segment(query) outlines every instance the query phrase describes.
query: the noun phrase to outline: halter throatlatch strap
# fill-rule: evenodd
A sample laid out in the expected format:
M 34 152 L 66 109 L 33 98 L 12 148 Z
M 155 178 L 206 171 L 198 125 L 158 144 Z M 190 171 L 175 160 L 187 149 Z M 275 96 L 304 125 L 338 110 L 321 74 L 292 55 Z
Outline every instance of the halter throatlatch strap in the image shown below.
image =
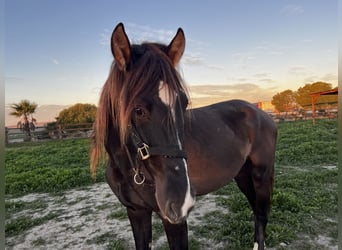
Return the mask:
M 150 147 L 146 144 L 144 143 L 143 142 L 141 146 L 137 148 L 137 153 L 141 160 L 145 160 L 151 157 L 152 156 L 162 156 L 168 158 L 187 158 L 185 151 L 179 149 L 179 147 L 175 145 L 176 146 L 158 146 Z

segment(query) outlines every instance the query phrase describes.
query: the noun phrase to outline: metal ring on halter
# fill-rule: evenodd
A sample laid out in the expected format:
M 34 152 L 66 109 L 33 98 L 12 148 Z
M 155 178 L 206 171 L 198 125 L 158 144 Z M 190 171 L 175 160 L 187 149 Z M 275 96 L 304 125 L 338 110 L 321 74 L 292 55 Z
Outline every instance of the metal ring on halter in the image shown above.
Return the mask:
M 140 185 L 144 183 L 145 181 L 145 177 L 141 172 L 140 174 L 137 172 L 135 172 L 134 177 L 134 182 L 138 185 Z M 141 180 L 140 183 L 137 179 L 138 175 Z

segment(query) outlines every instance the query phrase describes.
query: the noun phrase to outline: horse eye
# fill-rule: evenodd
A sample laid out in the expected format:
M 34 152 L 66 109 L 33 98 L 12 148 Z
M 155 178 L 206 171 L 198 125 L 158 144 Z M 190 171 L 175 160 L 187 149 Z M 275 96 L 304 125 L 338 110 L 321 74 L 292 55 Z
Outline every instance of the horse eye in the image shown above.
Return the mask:
M 136 107 L 135 110 L 134 110 L 137 115 L 140 116 L 144 115 L 144 112 L 142 108 L 138 107 Z

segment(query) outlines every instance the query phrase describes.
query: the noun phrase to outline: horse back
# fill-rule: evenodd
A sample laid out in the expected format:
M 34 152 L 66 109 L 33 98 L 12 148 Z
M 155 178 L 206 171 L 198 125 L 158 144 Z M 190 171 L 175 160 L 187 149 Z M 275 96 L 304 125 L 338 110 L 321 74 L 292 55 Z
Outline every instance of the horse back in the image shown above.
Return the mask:
M 244 140 L 248 140 L 252 143 L 262 143 L 263 140 L 267 144 L 274 144 L 277 134 L 277 128 L 275 123 L 269 115 L 252 104 L 242 100 L 231 100 L 229 101 L 221 102 L 199 108 L 188 110 L 187 114 L 186 125 L 185 127 L 188 134 L 192 134 L 197 128 L 204 127 L 211 133 L 215 130 L 219 131 L 224 127 L 231 131 L 234 135 L 239 137 Z
M 198 193 L 203 194 L 210 192 L 226 184 L 237 175 L 247 160 L 252 160 L 259 166 L 273 166 L 276 142 L 277 130 L 276 126 L 272 118 L 254 105 L 245 101 L 239 100 L 229 100 L 231 101 L 222 102 L 199 108 L 189 110 L 186 115 L 185 132 L 185 147 L 188 154 L 189 173 L 190 178 Z

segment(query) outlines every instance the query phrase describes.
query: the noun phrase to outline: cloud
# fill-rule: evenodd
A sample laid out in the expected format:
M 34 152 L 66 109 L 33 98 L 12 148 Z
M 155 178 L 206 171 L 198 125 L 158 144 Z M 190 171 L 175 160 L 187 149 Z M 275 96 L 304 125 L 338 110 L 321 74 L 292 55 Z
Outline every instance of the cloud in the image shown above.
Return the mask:
M 259 81 L 259 82 L 269 84 L 269 83 L 273 83 L 277 82 L 275 80 L 271 78 L 271 74 L 269 73 L 264 72 L 262 73 L 258 73 L 253 75 L 253 77 Z
M 232 78 L 233 81 L 240 82 L 246 82 L 250 80 L 251 79 L 245 78 Z
M 275 81 L 273 79 L 269 78 L 263 78 L 258 80 L 261 82 L 266 83 L 274 83 Z
M 141 25 L 134 23 L 129 23 L 129 22 L 125 24 L 125 29 L 131 43 L 139 44 L 145 42 L 156 42 L 164 44 L 169 44 L 172 40 L 176 34 L 177 29 L 172 30 L 156 28 L 146 25 Z M 201 53 L 197 52 L 192 52 L 188 51 L 183 55 L 182 63 L 187 65 L 194 66 L 198 66 L 205 67 L 212 70 L 222 70 L 225 68 L 220 65 L 208 63 L 205 57 Z M 109 42 L 111 35 L 110 30 L 105 29 L 100 35 L 100 44 L 107 46 Z M 205 44 L 205 43 L 188 38 L 186 42 L 193 44 L 196 50 L 200 51 Z
M 109 30 L 108 29 L 104 29 L 104 31 L 99 35 L 100 37 L 99 41 L 100 45 L 108 46 L 110 43 L 111 34 Z
M 204 58 L 198 53 L 188 53 L 186 52 L 183 57 L 182 61 L 184 64 L 197 66 L 199 65 L 203 65 L 204 63 Z
M 102 89 L 102 87 L 92 87 L 90 91 L 92 94 L 97 94 L 101 93 Z
M 311 39 L 304 39 L 299 42 L 306 43 L 310 43 L 314 41 Z
M 338 77 L 336 74 L 332 73 L 328 73 L 324 75 L 320 78 L 324 81 L 330 83 L 337 83 Z
M 305 81 L 303 82 L 310 83 L 321 81 L 328 83 L 334 84 L 333 85 L 338 83 L 338 76 L 336 74 L 332 73 L 327 73 L 325 74 L 320 76 L 316 75 L 311 75 L 303 80 Z
M 290 48 L 287 46 L 283 46 L 278 44 L 272 43 L 274 42 L 263 41 L 254 48 L 254 49 L 257 53 L 261 53 L 264 55 L 269 55 L 276 56 L 286 54 L 283 52 Z
M 233 54 L 233 57 L 232 55 L 234 61 L 237 61 L 237 63 L 244 65 L 251 61 L 251 60 L 255 59 L 255 55 L 251 52 L 245 52 L 241 53 L 237 53 Z
M 59 60 L 55 59 L 52 59 L 53 64 L 58 65 L 60 64 Z
M 125 26 L 126 31 L 128 36 L 133 43 L 152 42 L 157 42 L 167 44 L 169 44 L 175 35 L 177 30 L 173 30 L 161 29 L 153 28 L 149 26 L 145 25 L 140 25 L 133 23 L 127 23 Z
M 307 74 L 308 70 L 307 67 L 303 66 L 293 66 L 291 67 L 290 67 L 288 71 L 289 71 L 290 74 L 297 75 L 303 75 Z
M 219 65 L 210 64 L 206 64 L 206 65 L 209 69 L 218 70 L 224 70 L 224 67 Z
M 206 59 L 199 53 L 185 53 L 182 60 L 182 63 L 186 65 L 193 66 L 198 66 L 205 67 L 212 70 L 224 70 L 224 67 L 220 65 L 207 63 Z
M 24 78 L 20 76 L 6 76 L 4 77 L 5 81 L 20 81 L 24 80 Z
M 134 23 L 128 22 L 125 25 L 125 30 L 131 42 L 138 44 L 145 42 L 157 42 L 165 44 L 169 44 L 177 33 L 177 28 L 173 29 L 167 29 L 157 28 L 146 25 L 142 25 Z M 100 34 L 100 44 L 107 45 L 109 40 L 111 36 L 111 31 L 107 29 L 103 29 L 105 30 Z M 186 42 L 194 45 L 193 47 L 201 48 L 206 45 L 206 43 L 186 37 Z
M 125 24 L 125 30 L 129 39 L 131 43 L 135 44 L 139 44 L 145 42 L 156 42 L 165 44 L 169 44 L 172 40 L 175 35 L 176 35 L 177 29 L 173 30 L 161 29 L 155 28 L 145 25 L 139 25 L 135 23 L 129 23 L 129 22 Z M 110 43 L 110 39 L 113 32 L 107 29 L 104 29 L 99 35 L 99 41 L 100 45 L 108 46 Z
M 207 43 L 202 41 L 196 40 L 186 37 L 186 42 L 193 45 L 193 47 L 197 47 L 201 48 L 208 45 Z
M 282 55 L 285 54 L 281 51 L 270 51 L 269 54 L 272 55 Z
M 190 91 L 192 100 L 192 106 L 195 107 L 204 105 L 220 101 L 235 99 L 243 99 L 252 102 L 256 102 L 260 101 L 271 100 L 274 95 L 279 90 L 275 87 L 265 88 L 253 83 L 241 83 L 243 84 L 221 85 L 194 85 L 190 86 Z
M 259 78 L 264 78 L 269 76 L 269 74 L 267 73 L 257 73 L 259 74 L 255 74 L 254 77 Z
M 290 15 L 298 15 L 304 12 L 304 10 L 302 6 L 298 5 L 290 4 L 291 5 L 287 5 L 283 7 L 282 12 L 287 14 Z

